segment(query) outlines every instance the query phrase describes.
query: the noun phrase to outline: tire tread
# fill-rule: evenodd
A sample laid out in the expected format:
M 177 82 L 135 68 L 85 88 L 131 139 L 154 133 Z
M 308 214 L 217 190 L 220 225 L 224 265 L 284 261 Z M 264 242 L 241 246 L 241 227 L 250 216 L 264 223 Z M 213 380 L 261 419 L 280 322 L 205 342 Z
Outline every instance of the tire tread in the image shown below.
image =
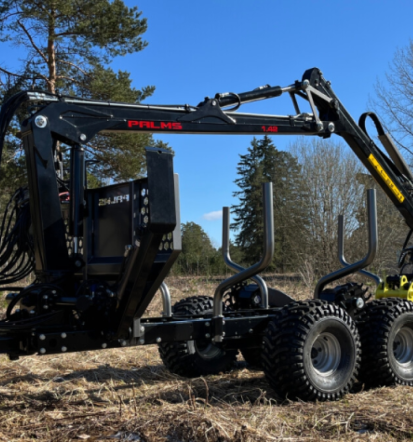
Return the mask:
M 186 377 L 194 377 L 202 375 L 215 374 L 222 372 L 229 371 L 235 362 L 236 358 L 237 352 L 233 350 L 227 350 L 211 364 L 210 362 L 203 364 L 197 363 L 196 354 L 190 354 L 188 350 L 188 343 L 184 341 L 178 342 L 167 342 L 159 344 L 159 354 L 164 364 L 172 373 Z M 193 296 L 181 300 L 174 305 L 173 309 L 173 313 L 181 316 L 189 317 L 212 313 L 213 305 L 213 299 L 207 296 Z
M 386 386 L 396 384 L 413 386 L 413 380 L 409 381 L 399 378 L 390 365 L 388 353 L 388 337 L 391 331 L 392 325 L 397 318 L 404 313 L 413 312 L 413 302 L 400 298 L 384 298 L 369 302 L 364 310 L 358 315 L 356 320 L 360 332 L 363 355 L 360 371 L 359 381 L 363 383 L 368 387 Z
M 356 379 L 361 356 L 360 341 L 355 323 L 345 311 L 336 305 L 320 300 L 296 302 L 289 304 L 276 313 L 275 318 L 269 323 L 262 352 L 262 365 L 269 383 L 279 397 L 312 401 L 336 400 L 348 393 Z M 356 354 L 355 359 L 355 368 L 349 382 L 342 388 L 335 392 L 327 393 L 320 391 L 310 382 L 304 367 L 304 349 L 306 338 L 312 327 L 322 318 L 328 316 L 340 318 L 349 328 L 354 338 Z

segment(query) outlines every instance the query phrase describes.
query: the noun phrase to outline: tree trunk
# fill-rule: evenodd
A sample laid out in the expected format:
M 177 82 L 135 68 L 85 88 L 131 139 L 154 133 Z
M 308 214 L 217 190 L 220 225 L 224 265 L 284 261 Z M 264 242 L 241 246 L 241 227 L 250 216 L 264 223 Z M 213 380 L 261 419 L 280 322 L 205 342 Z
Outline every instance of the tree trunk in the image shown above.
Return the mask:
M 47 47 L 48 61 L 49 79 L 48 86 L 48 91 L 55 94 L 56 88 L 56 78 L 57 74 L 56 69 L 56 59 L 55 36 L 55 11 L 51 11 L 50 15 L 48 33 L 48 43 Z

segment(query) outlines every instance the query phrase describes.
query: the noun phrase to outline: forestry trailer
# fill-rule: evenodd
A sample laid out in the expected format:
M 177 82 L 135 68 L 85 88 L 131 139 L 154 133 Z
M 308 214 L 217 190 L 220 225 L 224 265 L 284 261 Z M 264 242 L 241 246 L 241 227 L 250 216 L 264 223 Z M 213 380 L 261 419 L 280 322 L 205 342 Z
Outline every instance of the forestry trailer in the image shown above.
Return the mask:
M 0 322 L 0 350 L 12 359 L 31 354 L 45 355 L 100 349 L 157 344 L 162 360 L 169 370 L 183 376 L 215 374 L 231 369 L 239 349 L 249 364 L 261 367 L 277 396 L 310 400 L 331 400 L 341 398 L 357 380 L 368 385 L 413 384 L 413 275 L 403 270 L 413 261 L 413 248 L 408 245 L 413 226 L 413 175 L 395 145 L 373 113 L 363 114 L 358 125 L 351 117 L 319 70 L 315 68 L 306 71 L 300 81 L 286 87 L 264 86 L 245 93 L 221 93 L 196 105 L 148 105 L 98 101 L 26 90 L 13 96 L 2 106 L 0 114 L 0 140 L 2 146 L 13 115 L 19 115 L 27 169 L 28 186 L 16 191 L 7 205 L 0 233 L 0 283 L 8 290 L 6 315 Z M 344 267 L 318 281 L 312 301 L 298 302 L 280 290 L 269 288 L 258 274 L 271 263 L 274 250 L 274 232 L 271 182 L 263 186 L 265 236 L 261 261 L 246 269 L 233 262 L 229 254 L 229 208 L 224 208 L 223 253 L 225 262 L 236 273 L 219 284 L 212 297 L 201 296 L 185 298 L 172 307 L 170 294 L 164 280 L 181 249 L 178 180 L 173 172 L 172 155 L 167 149 L 146 148 L 147 178 L 91 189 L 86 186 L 85 146 L 100 132 L 204 134 L 304 135 L 327 138 L 336 133 L 345 140 L 403 216 L 410 230 L 402 252 L 399 274 L 387 277 L 385 281 L 363 269 L 373 261 L 377 248 L 377 226 L 374 190 L 368 191 L 369 251 L 361 261 L 349 265 L 344 257 L 342 219 L 339 240 L 339 257 Z M 289 93 L 295 110 L 295 115 L 281 116 L 237 112 L 243 103 L 277 97 Z M 377 283 L 376 299 L 367 303 L 368 294 L 361 284 L 347 283 L 331 288 L 331 283 L 354 272 L 362 272 Z M 157 317 L 144 317 L 144 312 L 159 289 L 165 310 Z M 373 142 L 366 132 L 365 122 L 368 117 L 373 119 L 386 153 Z M 64 179 L 60 143 L 70 147 L 70 179 Z M 9 287 L 32 273 L 36 280 L 26 287 Z M 299 105 L 300 98 L 308 102 L 312 112 L 302 114 Z

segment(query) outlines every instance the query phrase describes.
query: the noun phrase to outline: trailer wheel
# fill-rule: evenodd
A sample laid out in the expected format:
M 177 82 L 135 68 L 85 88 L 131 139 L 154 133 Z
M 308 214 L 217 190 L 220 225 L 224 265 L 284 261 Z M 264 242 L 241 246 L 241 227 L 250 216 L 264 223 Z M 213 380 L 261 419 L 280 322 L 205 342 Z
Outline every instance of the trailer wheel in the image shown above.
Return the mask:
M 247 364 L 253 368 L 258 369 L 262 369 L 262 365 L 261 358 L 262 349 L 260 348 L 247 348 L 243 349 L 241 348 L 240 350 L 243 357 Z
M 236 359 L 237 350 L 225 350 L 215 345 L 210 338 L 203 340 L 197 340 L 174 342 L 167 342 L 159 344 L 159 350 L 160 356 L 164 364 L 171 372 L 182 376 L 189 377 L 212 374 L 216 374 L 230 370 Z M 175 304 L 173 308 L 173 313 L 180 316 L 208 315 L 213 313 L 213 299 L 206 296 L 194 296 L 182 300 Z
M 358 332 L 354 322 L 346 312 L 336 305 L 319 300 L 291 303 L 280 310 L 269 324 L 264 341 L 262 359 L 264 371 L 269 383 L 277 395 L 281 398 L 322 401 L 339 399 L 351 389 L 357 375 L 360 361 L 360 342 Z
M 357 320 L 360 333 L 363 354 L 362 359 L 359 380 L 369 387 L 383 386 L 397 384 L 413 386 L 413 303 L 405 299 L 393 298 L 375 300 L 367 304 L 365 309 L 358 315 Z

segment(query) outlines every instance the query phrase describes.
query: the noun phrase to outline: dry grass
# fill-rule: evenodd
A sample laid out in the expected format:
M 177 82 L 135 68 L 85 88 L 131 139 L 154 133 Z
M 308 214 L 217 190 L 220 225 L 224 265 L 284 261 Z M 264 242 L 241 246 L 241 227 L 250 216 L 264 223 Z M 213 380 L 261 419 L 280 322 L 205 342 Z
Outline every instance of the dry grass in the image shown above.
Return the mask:
M 12 363 L 4 357 L 0 357 L 0 441 L 148 441 L 152 442 L 195 441 L 243 441 L 384 441 L 411 440 L 413 436 L 413 389 L 404 387 L 378 389 L 350 394 L 338 402 L 328 403 L 274 402 L 262 372 L 247 370 L 241 359 L 238 368 L 227 374 L 189 380 L 170 374 L 162 365 L 155 347 L 133 348 L 42 357 L 28 357 Z M 212 294 L 216 283 L 175 277 L 169 284 L 174 300 L 198 294 Z M 306 288 L 291 285 L 282 288 L 299 299 L 307 298 Z M 158 296 L 149 308 L 149 314 L 161 311 Z

